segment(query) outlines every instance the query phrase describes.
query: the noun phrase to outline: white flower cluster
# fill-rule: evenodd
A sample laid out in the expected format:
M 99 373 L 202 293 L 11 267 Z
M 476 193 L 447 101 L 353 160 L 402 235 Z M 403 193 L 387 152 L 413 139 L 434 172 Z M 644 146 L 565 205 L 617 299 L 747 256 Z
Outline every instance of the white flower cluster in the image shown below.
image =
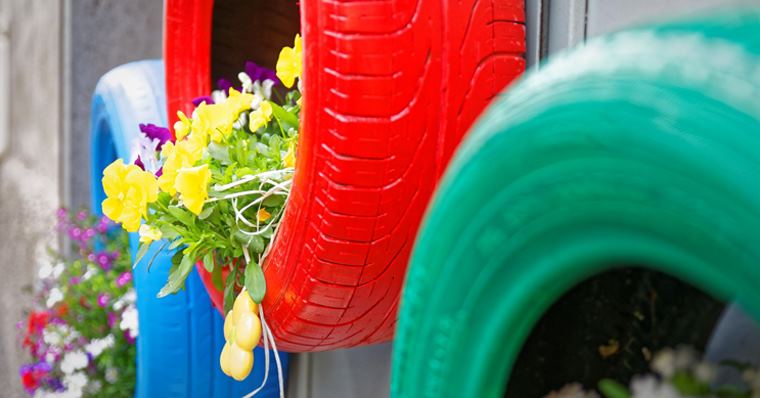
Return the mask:
M 120 324 L 120 328 L 125 331 L 129 331 L 129 334 L 133 337 L 138 337 L 138 315 L 136 307 L 134 304 L 129 304 L 126 308 L 122 314 Z
M 692 347 L 682 346 L 675 349 L 666 349 L 657 353 L 650 364 L 653 374 L 634 376 L 630 384 L 630 398 L 690 398 L 681 394 L 672 383 L 673 377 L 679 374 L 687 374 L 695 380 L 706 385 L 712 385 L 716 378 L 717 366 L 700 359 L 698 354 Z M 564 386 L 561 390 L 548 394 L 545 398 L 597 398 L 600 396 L 595 392 L 586 392 L 580 384 L 574 383 Z M 749 398 L 760 398 L 760 368 L 749 368 L 742 373 L 742 377 L 750 391 Z
M 64 374 L 68 375 L 72 374 L 76 371 L 86 368 L 89 364 L 89 360 L 87 356 L 83 351 L 77 350 L 65 354 L 61 363 L 60 369 Z
M 85 351 L 94 357 L 98 357 L 103 351 L 113 346 L 115 342 L 115 339 L 113 335 L 110 334 L 105 337 L 100 339 L 94 339 L 89 343 L 85 347 Z

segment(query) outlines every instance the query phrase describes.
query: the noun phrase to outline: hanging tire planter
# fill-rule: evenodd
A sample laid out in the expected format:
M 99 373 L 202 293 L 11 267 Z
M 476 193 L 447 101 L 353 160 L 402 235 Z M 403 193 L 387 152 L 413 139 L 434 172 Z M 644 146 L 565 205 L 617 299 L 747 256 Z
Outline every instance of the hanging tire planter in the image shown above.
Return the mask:
M 165 58 L 167 70 L 167 92 L 170 115 L 177 109 L 191 110 L 189 101 L 199 93 L 209 92 L 211 80 L 239 67 L 246 58 L 272 68 L 279 47 L 289 44 L 299 25 L 304 39 L 304 106 L 294 184 L 280 231 L 264 267 L 268 290 L 263 305 L 279 348 L 296 352 L 334 349 L 386 341 L 392 337 L 398 298 L 418 225 L 439 177 L 469 125 L 498 92 L 524 70 L 524 1 L 507 0 L 492 2 L 464 1 L 441 8 L 441 3 L 429 0 L 390 3 L 334 1 L 300 1 L 300 18 L 295 3 L 252 1 L 168 0 L 167 5 Z M 221 294 L 207 283 L 212 298 Z M 247 24 L 225 22 L 239 20 L 254 21 Z
M 155 296 L 166 282 L 173 252 L 165 251 L 157 254 L 150 271 L 143 263 L 133 270 L 139 321 L 139 336 L 137 340 L 137 383 L 134 397 L 219 397 L 242 396 L 260 385 L 265 375 L 264 366 L 258 366 L 244 382 L 237 382 L 223 374 L 218 365 L 218 357 L 225 342 L 222 317 L 209 303 L 204 286 L 196 273 L 189 276 L 184 290 L 173 295 L 160 299 Z M 101 182 L 104 168 L 117 158 L 132 159 L 132 145 L 140 134 L 139 123 L 166 124 L 163 62 L 156 60 L 135 62 L 118 67 L 107 73 L 100 80 L 94 92 L 91 119 L 91 185 L 93 214 L 102 214 L 101 203 L 105 197 Z M 270 367 L 267 386 L 259 393 L 263 397 L 279 397 L 276 368 Z M 130 233 L 133 257 L 137 251 L 138 239 L 137 233 Z M 257 347 L 255 354 L 257 363 L 264 363 L 265 350 Z M 283 355 L 283 364 L 287 372 L 288 357 Z M 157 249 L 155 246 L 147 256 L 153 256 Z
M 760 59 L 760 12 L 743 12 L 631 30 L 589 42 L 580 49 L 559 56 L 515 86 L 487 112 L 457 154 L 437 193 L 418 239 L 404 291 L 394 347 L 392 394 L 396 397 L 503 397 L 509 375 L 524 342 L 539 318 L 570 288 L 618 265 L 634 263 L 681 279 L 716 297 L 739 303 L 760 318 L 760 247 L 756 244 L 760 223 L 760 186 L 756 178 L 760 165 Z

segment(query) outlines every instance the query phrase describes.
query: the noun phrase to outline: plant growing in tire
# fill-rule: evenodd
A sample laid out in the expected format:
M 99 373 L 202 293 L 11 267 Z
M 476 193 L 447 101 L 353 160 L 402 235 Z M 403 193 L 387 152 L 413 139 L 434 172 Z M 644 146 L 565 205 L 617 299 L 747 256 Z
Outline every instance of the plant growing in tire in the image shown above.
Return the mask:
M 224 372 L 238 380 L 245 379 L 253 365 L 252 351 L 263 334 L 267 345 L 267 327 L 259 308 L 266 292 L 266 284 L 261 266 L 277 233 L 279 223 L 283 216 L 294 173 L 300 109 L 300 90 L 293 85 L 301 77 L 301 37 L 296 36 L 293 46 L 282 50 L 277 66 L 277 73 L 252 65 L 239 75 L 242 85 L 240 89 L 230 88 L 199 99 L 191 116 L 178 112 L 179 121 L 174 125 L 174 135 L 167 129 L 149 125 L 140 127 L 144 134 L 136 144 L 135 158 L 128 163 L 119 158 L 104 170 L 102 182 L 107 197 L 102 204 L 104 214 L 130 232 L 140 232 L 140 245 L 134 265 L 139 264 L 152 242 L 164 239 L 162 249 L 176 250 L 167 283 L 158 294 L 162 297 L 180 291 L 193 266 L 201 267 L 211 276 L 210 283 L 223 293 L 223 309 L 227 316 L 224 329 L 227 342 L 219 361 Z

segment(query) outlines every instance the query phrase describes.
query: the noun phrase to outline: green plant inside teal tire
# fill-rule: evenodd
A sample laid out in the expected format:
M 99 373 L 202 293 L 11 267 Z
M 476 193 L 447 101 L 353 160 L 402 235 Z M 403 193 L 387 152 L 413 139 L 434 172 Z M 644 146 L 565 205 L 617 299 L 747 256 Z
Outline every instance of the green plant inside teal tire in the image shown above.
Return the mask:
M 760 317 L 760 33 L 760 11 L 744 11 L 640 28 L 589 41 L 583 48 L 558 56 L 514 86 L 481 119 L 458 152 L 437 193 L 418 237 L 402 298 L 393 357 L 392 392 L 393 397 L 502 397 L 520 349 L 539 319 L 566 292 L 590 278 L 630 263 L 684 282 L 720 300 L 737 302 L 755 317 Z

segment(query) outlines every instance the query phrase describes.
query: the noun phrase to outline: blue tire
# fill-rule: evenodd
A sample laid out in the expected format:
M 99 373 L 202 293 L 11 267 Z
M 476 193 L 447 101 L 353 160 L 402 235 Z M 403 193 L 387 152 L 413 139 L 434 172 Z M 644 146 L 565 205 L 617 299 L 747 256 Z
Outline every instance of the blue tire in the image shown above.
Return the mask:
M 213 307 L 197 273 L 193 271 L 188 279 L 184 290 L 165 298 L 157 299 L 156 295 L 167 279 L 172 253 L 165 251 L 157 255 L 149 273 L 144 262 L 133 271 L 139 317 L 139 336 L 137 342 L 137 374 L 136 397 L 240 397 L 259 386 L 264 376 L 265 351 L 261 348 L 255 349 L 255 369 L 245 381 L 237 382 L 222 373 L 218 361 L 224 342 L 222 317 Z M 163 126 L 167 125 L 163 62 L 158 60 L 135 62 L 120 66 L 105 74 L 98 83 L 93 96 L 91 119 L 91 173 L 92 209 L 97 214 L 101 213 L 100 204 L 105 197 L 101 184 L 102 170 L 117 158 L 129 160 L 134 140 L 139 133 L 138 123 L 152 123 Z M 276 367 L 271 365 L 267 385 L 257 396 L 264 397 L 279 397 Z M 137 234 L 131 234 L 130 239 L 133 255 L 137 249 Z M 284 374 L 287 374 L 288 357 L 281 354 Z M 155 243 L 145 258 L 151 258 L 160 245 Z

